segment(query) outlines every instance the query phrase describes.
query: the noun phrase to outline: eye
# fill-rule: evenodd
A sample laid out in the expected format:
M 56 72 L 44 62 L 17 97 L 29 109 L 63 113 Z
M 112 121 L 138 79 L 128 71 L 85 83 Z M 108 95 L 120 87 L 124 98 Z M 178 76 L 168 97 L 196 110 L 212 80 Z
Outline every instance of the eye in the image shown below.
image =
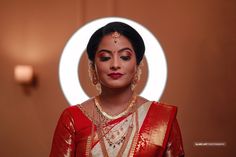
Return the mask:
M 121 56 L 120 58 L 125 61 L 128 61 L 132 58 L 129 56 Z
M 100 61 L 104 61 L 102 62 L 107 61 L 111 58 L 111 57 L 102 56 L 98 58 L 100 58 Z

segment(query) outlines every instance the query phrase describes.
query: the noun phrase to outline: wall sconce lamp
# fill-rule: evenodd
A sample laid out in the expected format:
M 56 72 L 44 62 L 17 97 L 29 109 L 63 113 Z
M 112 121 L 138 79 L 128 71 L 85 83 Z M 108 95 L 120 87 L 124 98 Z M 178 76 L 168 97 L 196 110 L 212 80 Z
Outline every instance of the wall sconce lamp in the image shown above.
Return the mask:
M 36 79 L 33 67 L 30 65 L 16 65 L 14 69 L 14 77 L 16 82 L 22 85 L 33 86 L 35 85 L 35 81 Z

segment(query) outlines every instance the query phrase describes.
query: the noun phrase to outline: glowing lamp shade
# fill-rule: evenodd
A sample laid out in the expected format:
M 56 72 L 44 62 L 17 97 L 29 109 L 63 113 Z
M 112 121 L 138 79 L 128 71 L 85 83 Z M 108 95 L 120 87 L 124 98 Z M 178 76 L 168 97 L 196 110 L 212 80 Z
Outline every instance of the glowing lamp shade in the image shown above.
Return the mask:
M 16 67 L 15 65 L 14 71 L 14 75 L 16 82 L 20 83 L 21 84 L 28 84 L 32 83 L 34 75 L 33 67 L 30 65 L 17 65 Z
M 140 95 L 150 100 L 158 101 L 160 98 L 164 90 L 167 78 L 167 65 L 164 53 L 159 43 L 155 37 L 150 31 L 140 24 L 131 20 L 123 18 L 117 17 L 110 17 L 106 18 L 102 18 L 88 23 L 75 32 L 69 40 L 66 45 L 61 56 L 59 66 L 59 79 L 62 90 L 64 94 L 70 105 L 75 105 L 84 101 L 88 99 L 88 97 L 85 93 L 81 87 L 78 76 L 78 67 L 80 59 L 85 49 L 89 39 L 96 30 L 110 22 L 118 21 L 126 23 L 131 26 L 139 32 L 143 39 L 146 47 L 145 54 L 149 70 L 147 82 L 145 87 Z

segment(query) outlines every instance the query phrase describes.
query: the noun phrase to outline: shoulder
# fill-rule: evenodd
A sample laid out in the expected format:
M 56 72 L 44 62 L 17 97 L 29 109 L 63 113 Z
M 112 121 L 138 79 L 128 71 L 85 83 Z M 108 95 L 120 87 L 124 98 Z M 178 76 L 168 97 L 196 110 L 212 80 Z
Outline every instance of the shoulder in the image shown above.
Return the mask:
M 66 108 L 65 108 L 60 115 L 60 117 L 58 121 L 58 123 L 64 123 L 64 124 L 72 122 L 73 124 L 76 120 L 77 118 L 78 120 L 77 115 L 80 115 L 79 112 L 80 114 L 80 111 L 78 107 L 76 106 L 70 106 Z
M 70 106 L 66 108 L 63 110 L 61 115 L 72 115 L 73 117 L 73 115 L 78 113 L 79 111 L 79 107 L 78 109 L 77 105 L 73 106 Z
M 93 97 L 89 99 L 80 104 L 76 105 L 77 109 L 78 107 L 82 113 L 88 117 L 91 117 L 89 116 L 93 115 L 94 103 L 94 98 Z
M 152 104 L 153 107 L 158 108 L 170 110 L 177 110 L 177 106 L 169 104 L 166 103 L 153 101 Z
M 177 110 L 177 106 L 165 103 L 164 102 L 152 101 L 151 106 L 155 108 L 168 109 Z M 138 102 L 140 102 L 137 104 L 146 104 L 144 103 L 149 102 L 151 101 L 141 96 L 138 96 L 137 101 Z
M 157 115 L 165 116 L 170 117 L 175 117 L 177 113 L 177 107 L 173 105 L 170 105 L 165 103 L 153 101 L 149 109 L 149 112 L 152 112 L 156 114 Z
M 63 110 L 60 116 L 58 123 L 60 123 L 64 125 L 67 125 L 72 124 L 76 130 L 77 130 L 84 126 L 83 124 L 89 124 L 90 121 L 86 115 L 82 107 L 81 108 L 81 104 L 76 104 L 78 105 L 70 106 L 68 107 Z

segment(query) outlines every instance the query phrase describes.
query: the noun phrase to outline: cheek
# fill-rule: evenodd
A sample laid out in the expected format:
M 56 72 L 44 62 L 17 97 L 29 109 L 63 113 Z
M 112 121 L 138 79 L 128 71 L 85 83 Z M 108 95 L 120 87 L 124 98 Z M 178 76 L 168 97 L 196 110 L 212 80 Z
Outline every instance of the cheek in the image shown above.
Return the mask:
M 95 68 L 98 75 L 100 76 L 107 71 L 107 69 L 105 65 L 100 63 L 95 63 Z
M 135 66 L 127 66 L 127 72 L 131 75 L 135 75 L 136 71 L 137 71 L 137 67 Z
M 128 65 L 124 66 L 127 68 L 127 72 L 131 74 L 129 75 L 135 75 L 135 74 L 137 70 L 137 68 L 136 59 L 132 58 Z

